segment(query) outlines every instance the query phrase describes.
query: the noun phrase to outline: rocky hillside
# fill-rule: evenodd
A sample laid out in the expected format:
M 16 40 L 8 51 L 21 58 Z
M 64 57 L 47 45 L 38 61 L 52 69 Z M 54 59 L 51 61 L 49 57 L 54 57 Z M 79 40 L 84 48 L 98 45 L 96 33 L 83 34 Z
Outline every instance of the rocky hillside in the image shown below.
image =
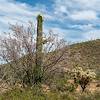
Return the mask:
M 95 69 L 96 73 L 97 73 L 99 78 L 100 78 L 100 39 L 96 39 L 98 40 L 89 41 L 75 44 L 71 45 L 70 46 L 70 56 L 71 60 L 70 58 L 69 62 L 73 63 L 77 65 L 77 64 L 81 66 L 82 67 L 87 68 L 88 67 L 92 69 Z M 64 60 L 64 63 L 62 62 L 61 64 L 66 64 L 67 61 L 67 60 L 68 59 Z M 8 66 L 8 64 L 5 65 L 4 63 L 4 66 Z M 68 65 L 64 65 L 66 66 Z
M 75 44 L 71 45 L 70 50 L 71 48 L 71 55 L 73 58 L 73 55 L 78 54 L 75 56 L 79 56 L 80 54 L 80 60 L 76 62 L 79 64 L 83 67 L 88 67 L 92 69 L 95 69 L 98 75 L 99 78 L 100 76 L 100 39 L 96 39 L 98 40 L 89 41 Z

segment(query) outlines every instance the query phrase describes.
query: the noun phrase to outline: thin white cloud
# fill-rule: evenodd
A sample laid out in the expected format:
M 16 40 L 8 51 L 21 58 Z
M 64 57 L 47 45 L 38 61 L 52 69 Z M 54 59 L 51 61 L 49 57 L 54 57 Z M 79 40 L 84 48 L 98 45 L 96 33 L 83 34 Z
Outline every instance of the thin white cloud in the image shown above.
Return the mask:
M 8 29 L 5 29 L 5 27 L 9 27 L 9 24 L 7 23 L 13 23 L 11 24 L 19 23 L 23 23 L 27 22 L 27 21 L 32 19 L 33 15 L 29 7 L 25 4 L 20 4 L 16 3 L 12 0 L 13 1 L 5 0 L 0 0 L 0 24 L 1 22 L 0 27 L 0 32 L 1 30 L 5 31 Z M 2 29 L 3 27 L 4 25 L 4 29 Z
M 78 5 L 79 3 L 79 6 L 83 9 L 89 9 L 96 10 L 100 10 L 100 0 L 72 0 L 75 1 Z
M 54 21 L 58 21 L 60 23 L 66 26 L 69 24 L 69 30 L 66 29 L 62 27 L 63 28 L 59 28 L 60 25 L 57 26 L 55 25 L 52 29 L 51 24 L 47 25 L 45 23 L 44 30 L 46 33 L 48 29 L 49 31 L 51 28 L 54 32 L 55 33 L 59 34 L 60 37 L 64 38 L 69 41 L 78 41 L 90 39 L 90 37 L 100 38 L 99 32 L 100 32 L 99 30 L 95 29 L 94 24 L 98 22 L 99 18 L 98 17 L 99 12 L 97 11 L 100 11 L 100 5 L 99 7 L 100 1 L 100 0 L 64 0 L 53 0 L 54 4 L 53 5 L 53 9 L 49 11 L 48 11 L 46 6 L 42 4 L 38 4 L 33 7 L 28 5 L 29 4 L 23 3 L 19 3 L 14 0 L 0 0 L 0 32 L 6 31 L 8 29 L 9 25 L 8 23 L 13 23 L 11 24 L 20 23 L 25 24 L 30 20 L 34 22 L 36 18 L 36 16 L 40 13 L 44 16 L 44 20 Z M 93 22 L 94 20 L 94 23 L 81 24 L 79 24 L 75 23 L 75 22 L 79 22 L 78 21 L 81 23 L 81 21 L 88 22 L 88 21 Z M 81 31 L 84 31 L 79 33 L 79 32 L 71 30 L 71 28 L 83 30 Z M 91 36 L 88 38 L 89 34 Z M 75 20 L 74 25 L 73 22 Z M 91 33 L 94 32 L 94 34 Z M 55 24 L 54 22 L 53 24 Z M 86 33 L 83 33 L 84 32 Z
M 57 16 L 58 16 L 60 20 L 62 20 L 63 23 L 72 23 L 68 25 L 70 25 L 69 28 L 72 28 L 72 30 L 66 32 L 69 32 L 70 35 L 71 33 L 73 37 L 68 36 L 69 38 L 69 40 L 74 41 L 89 40 L 92 38 L 92 39 L 94 38 L 95 39 L 100 38 L 100 30 L 95 26 L 98 26 L 100 18 L 99 19 L 100 11 L 100 0 L 55 0 L 54 3 L 54 11 L 56 15 Z M 73 29 L 81 29 L 79 30 L 81 30 L 80 35 L 81 33 L 80 39 L 73 35 Z M 76 30 L 75 33 L 75 34 L 78 33 L 79 35 L 79 31 Z
M 79 25 L 75 24 L 77 25 L 71 25 L 70 27 L 75 29 L 79 29 L 83 31 L 93 30 L 94 28 L 93 24 L 91 24 Z
M 49 14 L 48 13 L 46 10 L 45 6 L 43 5 L 37 5 L 33 7 L 30 6 L 25 3 L 18 3 L 14 0 L 0 0 L 0 24 L 1 22 L 0 27 L 0 33 L 4 31 L 8 31 L 8 28 L 5 29 L 5 27 L 9 27 L 9 24 L 8 23 L 14 24 L 17 23 L 22 24 L 20 23 L 25 24 L 29 21 L 33 21 L 34 22 L 36 18 L 36 17 L 38 14 L 42 14 L 46 17 L 44 18 L 48 20 L 53 20 L 53 16 L 52 16 Z
M 58 13 L 58 16 L 60 16 L 68 18 L 68 17 L 71 18 L 75 19 L 76 20 L 85 20 L 83 19 L 88 20 L 93 20 L 97 18 L 97 14 L 99 10 L 100 12 L 100 5 L 99 7 L 100 1 L 100 0 L 90 0 L 92 1 L 88 0 L 55 0 L 54 3 L 55 1 L 54 6 L 55 6 L 54 11 L 57 15 Z
M 72 18 L 74 20 L 96 20 L 97 18 L 96 12 L 88 10 L 86 11 L 80 11 L 74 12 L 71 16 L 70 14 L 70 18 Z
M 94 29 L 94 30 L 89 31 L 85 33 L 83 33 L 84 35 L 84 40 L 91 40 L 92 38 L 92 40 L 100 38 L 100 30 L 98 30 Z

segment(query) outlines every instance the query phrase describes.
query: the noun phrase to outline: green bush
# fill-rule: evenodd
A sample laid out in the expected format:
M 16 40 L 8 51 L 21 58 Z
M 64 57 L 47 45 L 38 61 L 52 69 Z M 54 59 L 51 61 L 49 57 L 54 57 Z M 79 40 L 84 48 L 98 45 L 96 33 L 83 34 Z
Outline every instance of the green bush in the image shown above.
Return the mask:
M 65 93 L 62 92 L 62 93 L 59 91 L 51 91 L 47 93 L 43 93 L 43 91 L 39 92 L 41 90 L 37 90 L 38 92 L 37 94 L 36 91 L 33 91 L 37 88 L 36 87 L 33 89 L 29 89 L 31 88 L 23 90 L 17 89 L 15 89 L 6 93 L 1 96 L 0 95 L 0 100 L 77 100 L 73 98 L 75 97 L 72 96 L 68 93 L 67 92 Z
M 74 84 L 70 83 L 68 83 L 67 87 L 66 85 L 67 91 L 72 92 L 74 92 L 76 88 L 76 86 Z
M 37 92 L 33 90 L 37 89 L 36 88 L 36 87 L 33 89 L 29 88 L 24 90 L 18 89 L 14 89 L 8 92 L 3 94 L 3 95 L 0 96 L 0 100 L 45 100 L 45 95 L 41 92 L 40 94 L 40 90 L 37 90 Z

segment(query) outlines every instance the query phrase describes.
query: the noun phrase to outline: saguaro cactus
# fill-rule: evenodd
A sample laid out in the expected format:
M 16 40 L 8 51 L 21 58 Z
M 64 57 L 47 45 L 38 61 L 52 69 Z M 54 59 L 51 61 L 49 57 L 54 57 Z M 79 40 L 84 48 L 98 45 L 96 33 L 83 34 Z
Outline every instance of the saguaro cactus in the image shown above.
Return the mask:
M 34 69 L 34 81 L 36 84 L 42 81 L 42 74 L 43 76 L 42 69 L 42 58 L 43 60 L 42 56 L 43 57 L 42 53 L 43 55 L 42 51 L 43 47 L 43 42 L 42 44 L 43 40 L 43 35 L 42 37 L 43 33 L 43 19 L 41 15 L 38 15 L 37 18 L 37 33 L 36 46 L 36 65 Z

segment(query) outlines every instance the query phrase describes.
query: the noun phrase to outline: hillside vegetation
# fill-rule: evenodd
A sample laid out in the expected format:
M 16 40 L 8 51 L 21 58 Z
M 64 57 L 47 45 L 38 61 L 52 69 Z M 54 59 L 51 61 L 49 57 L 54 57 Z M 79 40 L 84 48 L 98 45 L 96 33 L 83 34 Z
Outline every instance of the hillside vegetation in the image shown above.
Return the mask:
M 93 40 L 85 42 L 74 44 L 70 46 L 71 52 L 71 56 L 76 55 L 74 54 L 78 52 L 81 56 L 79 61 L 78 62 L 76 61 L 77 62 L 73 61 L 73 62 L 77 63 L 81 66 L 85 68 L 89 67 L 90 69 L 94 69 L 96 71 L 97 75 L 97 76 L 100 80 L 100 39 L 96 39 L 98 40 Z
M 98 40 L 89 41 L 81 43 L 79 43 L 71 45 L 71 55 L 76 54 L 74 53 L 79 52 L 81 54 L 81 58 L 82 62 L 87 63 L 88 63 L 89 66 L 88 67 L 90 66 L 90 68 L 99 69 L 100 69 L 100 39 L 96 39 Z
M 86 93 L 88 92 L 81 94 L 80 94 L 77 92 L 72 92 L 74 91 L 74 87 L 70 85 L 65 88 L 63 87 L 66 82 L 67 85 L 67 80 L 63 77 L 61 76 L 60 78 L 55 76 L 55 79 L 52 81 L 56 81 L 54 83 L 56 84 L 56 88 L 54 88 L 55 86 L 49 88 L 44 86 L 45 87 L 39 88 L 39 86 L 36 86 L 32 88 L 28 88 L 24 89 L 18 88 L 19 89 L 14 88 L 14 89 L 7 92 L 3 94 L 1 94 L 0 99 L 1 100 L 8 100 L 9 97 L 9 100 L 33 100 L 31 99 L 36 100 L 99 100 L 100 96 L 98 91 L 93 93 Z M 80 65 L 80 66 L 85 68 L 90 67 L 91 69 L 95 69 L 96 72 L 98 76 L 98 81 L 100 81 L 100 65 L 99 67 L 100 63 L 100 41 L 99 39 L 97 40 L 89 41 L 81 43 L 77 43 L 77 44 L 70 45 L 70 54 L 72 62 L 77 65 L 77 64 Z M 75 54 L 79 54 L 80 55 L 80 59 L 77 60 L 73 59 Z M 6 65 L 2 65 L 5 66 L 9 66 L 8 64 L 4 64 Z M 65 91 L 67 92 L 64 92 Z

